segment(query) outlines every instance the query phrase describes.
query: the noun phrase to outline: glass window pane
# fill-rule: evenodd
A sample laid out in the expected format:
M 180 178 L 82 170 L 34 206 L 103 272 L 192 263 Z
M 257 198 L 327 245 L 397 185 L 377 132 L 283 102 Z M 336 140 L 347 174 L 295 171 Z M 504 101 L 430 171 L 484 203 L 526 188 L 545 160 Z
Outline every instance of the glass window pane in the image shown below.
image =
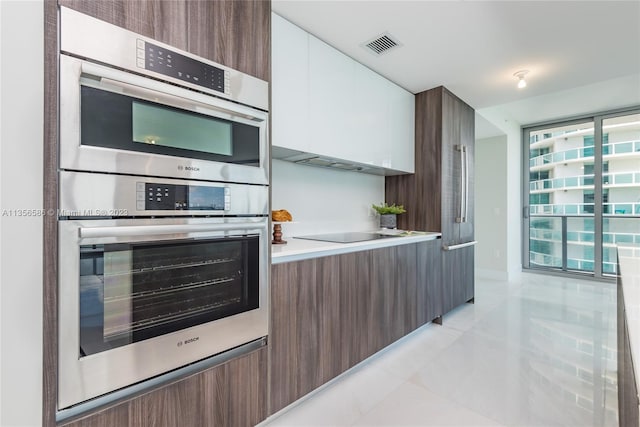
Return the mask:
M 615 245 L 635 244 L 640 243 L 640 192 L 640 151 L 635 149 L 640 147 L 640 114 L 634 114 L 603 120 L 603 127 L 611 154 L 616 154 L 607 158 L 609 176 L 603 176 L 603 183 L 607 188 L 608 194 L 607 198 L 608 206 L 603 219 L 603 260 L 602 264 L 603 272 L 609 274 L 616 274 L 615 256 L 616 250 Z
M 530 239 L 529 256 L 530 266 L 535 267 L 558 268 L 562 268 L 561 219 L 556 217 L 532 217 L 530 223 Z
M 562 217 L 568 215 L 579 216 L 584 215 L 588 217 L 592 224 L 594 176 L 593 171 L 594 157 L 594 140 L 593 121 L 577 124 L 549 128 L 529 133 L 530 159 L 535 160 L 529 162 L 529 182 L 530 194 L 537 197 L 530 197 L 530 211 L 532 215 L 539 214 L 555 215 L 549 218 L 539 217 L 530 217 L 529 256 L 530 266 L 552 268 L 563 268 Z M 583 218 L 577 218 L 571 223 L 574 227 L 568 231 L 568 240 L 578 247 L 575 257 L 567 259 L 567 268 L 578 270 L 593 270 L 593 224 L 587 225 L 592 230 L 578 227 L 585 224 Z M 591 253 L 584 254 L 584 246 L 590 247 Z M 546 158 L 546 162 L 536 161 L 542 155 Z
M 577 218 L 567 218 L 567 268 L 571 270 L 586 271 L 593 271 L 594 263 L 594 254 L 593 231 L 586 231 L 594 229 L 594 221 L 593 217 Z

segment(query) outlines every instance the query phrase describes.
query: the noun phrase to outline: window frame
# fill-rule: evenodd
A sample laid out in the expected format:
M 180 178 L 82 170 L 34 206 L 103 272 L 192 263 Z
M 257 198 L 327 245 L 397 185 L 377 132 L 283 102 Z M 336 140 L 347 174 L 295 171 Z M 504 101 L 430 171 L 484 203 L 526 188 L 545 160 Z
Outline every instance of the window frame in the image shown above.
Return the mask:
M 603 198 L 603 150 L 604 138 L 608 139 L 608 133 L 603 135 L 602 128 L 604 120 L 621 116 L 636 114 L 640 114 L 640 105 L 636 106 L 582 115 L 567 118 L 534 123 L 521 126 L 522 159 L 521 168 L 522 191 L 521 204 L 522 220 L 521 224 L 522 232 L 522 242 L 521 263 L 524 271 L 533 271 L 541 273 L 585 278 L 591 277 L 598 280 L 615 280 L 615 276 L 603 273 L 603 217 L 604 211 Z M 530 167 L 530 133 L 548 128 L 575 125 L 586 122 L 593 122 L 594 130 L 594 217 L 594 272 L 585 272 L 569 269 L 564 264 L 562 269 L 534 267 L 530 265 Z M 563 248 L 563 259 L 566 259 L 566 227 L 562 242 Z M 567 215 L 562 219 L 566 221 Z

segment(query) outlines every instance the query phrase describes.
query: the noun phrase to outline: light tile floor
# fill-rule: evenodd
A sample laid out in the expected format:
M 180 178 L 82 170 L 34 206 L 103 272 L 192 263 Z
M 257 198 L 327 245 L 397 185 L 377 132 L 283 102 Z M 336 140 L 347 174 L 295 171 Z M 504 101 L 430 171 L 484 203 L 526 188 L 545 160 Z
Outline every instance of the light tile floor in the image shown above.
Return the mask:
M 466 304 L 445 315 L 442 326 L 428 324 L 370 358 L 315 392 L 286 408 L 263 422 L 262 426 L 409 426 L 617 426 L 616 335 L 616 296 L 614 284 L 524 273 L 520 279 L 511 283 L 477 279 L 475 304 Z

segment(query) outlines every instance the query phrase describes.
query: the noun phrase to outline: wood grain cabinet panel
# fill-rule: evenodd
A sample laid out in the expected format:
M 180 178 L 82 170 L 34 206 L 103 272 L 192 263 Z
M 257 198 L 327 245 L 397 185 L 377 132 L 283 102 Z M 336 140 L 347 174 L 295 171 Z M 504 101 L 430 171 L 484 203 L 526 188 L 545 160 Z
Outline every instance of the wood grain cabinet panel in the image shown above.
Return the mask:
M 618 408 L 619 426 L 640 426 L 640 402 L 634 370 L 634 363 L 640 363 L 632 361 L 632 356 L 628 332 L 627 317 L 625 311 L 624 294 L 622 284 L 623 278 L 618 274 L 617 283 L 617 354 Z M 617 271 L 621 271 L 618 264 Z
M 421 326 L 444 314 L 443 303 L 442 272 L 442 259 L 441 240 L 428 241 L 417 245 L 417 313 L 417 327 Z
M 425 299 L 433 295 L 418 289 L 422 284 L 418 279 L 418 244 L 410 244 L 295 262 L 272 265 L 271 281 L 271 326 L 269 339 L 271 376 L 270 385 L 270 413 L 274 413 L 340 374 L 430 320 L 423 316 L 420 324 L 417 315 Z M 419 291 L 424 296 L 422 301 L 417 300 Z M 428 276 L 426 268 L 419 275 Z
M 191 0 L 188 4 L 188 51 L 195 54 L 270 82 L 271 5 L 270 1 L 258 0 L 228 1 L 219 0 L 213 1 Z
M 339 319 L 341 335 L 340 347 L 341 355 L 341 370 L 346 370 L 355 365 L 369 356 L 371 338 L 369 333 L 354 333 L 354 331 L 368 331 L 370 307 L 369 302 L 371 275 L 371 251 L 362 251 L 339 256 L 339 275 L 340 315 Z
M 475 113 L 472 108 L 442 86 L 417 94 L 415 98 L 416 174 L 385 178 L 385 192 L 387 201 L 404 205 L 408 212 L 398 218 L 398 227 L 402 229 L 437 231 L 442 232 L 442 244 L 450 246 L 469 242 L 474 239 L 474 181 L 474 127 Z M 444 252 L 437 257 L 440 261 L 434 265 L 442 270 L 439 277 L 441 281 L 440 289 L 430 288 L 431 294 L 441 292 L 441 300 L 428 299 L 428 309 L 443 315 L 458 305 L 472 299 L 474 295 L 473 248 Z M 462 175 L 463 165 L 467 165 L 467 196 L 463 198 L 462 185 Z M 461 199 L 467 201 L 466 222 L 460 223 L 457 219 L 463 216 Z M 467 159 L 462 158 L 459 146 L 465 146 Z M 435 271 L 432 264 L 430 272 Z
M 443 312 L 446 313 L 456 307 L 474 298 L 474 247 L 467 247 L 452 251 L 444 251 L 442 254 L 442 279 L 443 305 Z
M 417 320 L 418 302 L 417 296 L 418 292 L 417 273 L 417 256 L 418 244 L 411 244 L 409 245 L 401 245 L 390 248 L 394 250 L 395 256 L 394 273 L 395 271 L 395 279 L 393 283 L 394 288 L 394 292 L 398 301 L 397 310 L 395 315 L 398 319 L 399 324 L 391 342 L 393 342 L 414 330 L 420 325 Z
M 270 73 L 271 3 L 267 0 L 246 0 L 240 1 L 216 0 L 59 0 L 59 4 L 140 34 L 160 41 L 270 82 Z
M 272 270 L 271 293 L 271 330 L 270 334 L 271 370 L 271 411 L 275 412 L 299 397 L 303 396 L 343 371 L 341 360 L 340 346 L 342 338 L 340 327 L 339 257 L 326 257 L 292 263 L 273 265 Z
M 267 349 L 263 348 L 231 360 L 223 364 L 150 392 L 141 396 L 67 424 L 68 427 L 117 427 L 133 426 L 137 427 L 214 426 L 253 426 L 266 418 L 267 414 Z
M 188 32 L 187 25 L 187 8 L 191 2 L 187 0 L 102 0 L 98 1 L 90 0 L 59 0 L 59 4 L 129 30 L 168 44 L 183 50 L 188 50 L 187 37 Z

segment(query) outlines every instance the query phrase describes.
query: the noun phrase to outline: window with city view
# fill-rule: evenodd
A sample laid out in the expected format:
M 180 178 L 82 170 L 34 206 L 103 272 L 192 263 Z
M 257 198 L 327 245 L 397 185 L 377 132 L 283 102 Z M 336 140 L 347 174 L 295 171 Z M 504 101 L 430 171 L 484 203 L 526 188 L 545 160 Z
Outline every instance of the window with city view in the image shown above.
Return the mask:
M 640 244 L 640 112 L 615 116 L 605 115 L 588 118 L 582 122 L 539 128 L 525 129 L 526 150 L 528 161 L 527 182 L 528 216 L 525 220 L 525 241 L 528 245 L 525 267 L 594 273 L 596 276 L 616 274 L 616 244 Z

